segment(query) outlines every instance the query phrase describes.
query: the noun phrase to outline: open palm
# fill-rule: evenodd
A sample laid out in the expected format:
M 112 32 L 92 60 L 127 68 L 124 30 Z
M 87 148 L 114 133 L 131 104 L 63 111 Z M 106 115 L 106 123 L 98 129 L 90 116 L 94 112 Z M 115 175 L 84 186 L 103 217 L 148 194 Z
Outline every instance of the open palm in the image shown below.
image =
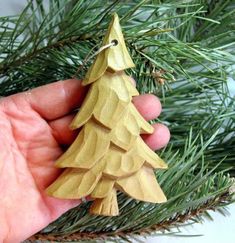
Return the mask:
M 0 242 L 9 243 L 17 243 L 27 238 L 43 228 L 62 214 L 69 209 L 79 204 L 80 200 L 66 200 L 56 199 L 45 195 L 44 190 L 51 182 L 55 180 L 61 171 L 55 168 L 53 164 L 63 151 L 60 145 L 70 145 L 76 136 L 76 133 L 69 130 L 68 126 L 74 115 L 70 113 L 80 105 L 85 94 L 85 89 L 81 86 L 81 82 L 77 80 L 71 79 L 72 80 L 61 81 L 26 92 L 0 99 L 0 190 L 1 194 L 0 205 Z M 143 95 L 133 99 L 137 108 L 147 120 L 155 118 L 161 113 L 161 105 L 158 99 L 152 95 Z M 154 134 L 145 137 L 147 144 L 154 149 L 160 148 L 166 145 L 169 140 L 169 131 L 164 125 L 158 124 L 154 124 L 155 130 Z

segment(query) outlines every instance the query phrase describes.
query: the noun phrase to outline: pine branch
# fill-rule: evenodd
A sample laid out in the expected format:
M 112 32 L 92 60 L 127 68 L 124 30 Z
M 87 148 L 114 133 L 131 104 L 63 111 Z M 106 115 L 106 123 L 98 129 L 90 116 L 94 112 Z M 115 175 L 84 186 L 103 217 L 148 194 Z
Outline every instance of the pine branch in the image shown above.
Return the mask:
M 86 214 L 88 205 L 84 204 L 68 212 L 41 233 L 47 236 L 69 234 L 74 232 L 82 236 L 96 234 L 118 234 L 125 239 L 124 233 L 139 233 L 154 229 L 170 228 L 171 224 L 199 212 L 202 208 L 222 206 L 232 201 L 228 192 L 232 182 L 228 173 L 234 176 L 234 119 L 235 101 L 227 86 L 227 79 L 233 75 L 234 69 L 235 32 L 234 5 L 233 0 L 219 1 L 202 0 L 174 1 L 142 1 L 136 0 L 124 2 L 120 1 L 75 1 L 55 0 L 48 2 L 31 0 L 20 16 L 0 17 L 0 96 L 5 96 L 58 80 L 72 77 L 92 48 L 100 46 L 100 42 L 112 12 L 118 12 L 128 45 L 137 68 L 129 72 L 137 81 L 137 87 L 141 93 L 155 93 L 162 99 L 164 109 L 159 121 L 169 125 L 172 134 L 171 145 L 160 154 L 169 163 L 170 169 L 162 174 L 157 172 L 161 179 L 160 182 L 169 199 L 168 204 L 158 205 L 147 204 L 129 200 L 120 193 L 119 202 L 122 207 L 122 213 L 120 217 L 110 219 L 91 216 Z M 80 71 L 79 78 L 83 78 L 89 63 Z M 225 203 L 223 195 L 226 195 Z
M 0 67 L 0 74 L 3 74 L 9 72 L 10 69 L 14 69 L 18 67 L 16 66 L 22 65 L 34 58 L 35 58 L 41 54 L 45 53 L 49 50 L 63 48 L 64 46 L 68 46 L 73 44 L 81 40 L 84 40 L 91 39 L 91 36 L 84 36 L 86 37 L 80 36 L 74 36 L 67 39 L 62 40 L 50 45 L 37 49 L 36 49 L 31 53 L 25 55 L 7 64 L 2 64 Z
M 161 205 L 156 205 L 140 202 L 136 202 L 131 199 L 127 199 L 123 194 L 119 194 L 120 216 L 111 219 L 106 217 L 102 217 L 87 215 L 87 210 L 90 204 L 80 206 L 71 210 L 42 232 L 51 235 L 61 235 L 84 231 L 88 232 L 111 232 L 115 233 L 124 232 L 141 232 L 147 228 L 157 224 L 163 224 L 173 217 L 177 214 L 184 214 L 200 207 L 210 201 L 216 200 L 225 193 L 227 193 L 233 182 L 230 178 L 222 173 L 214 174 L 212 170 L 208 171 L 205 161 L 204 153 L 207 148 L 216 139 L 216 134 L 206 143 L 198 147 L 198 140 L 201 141 L 200 137 L 192 141 L 192 134 L 191 132 L 185 146 L 183 154 L 178 153 L 172 154 L 171 148 L 160 155 L 169 163 L 169 170 L 162 173 L 158 172 L 159 182 L 168 198 L 168 203 Z
M 3 75 L 3 83 L 13 84 L 12 79 L 19 79 L 19 75 L 25 74 L 25 69 L 21 70 L 17 70 L 18 65 L 23 64 L 29 65 L 31 69 L 38 66 L 38 62 L 42 70 L 48 69 L 50 63 L 55 62 L 54 56 L 49 54 L 52 48 L 59 49 L 58 55 L 64 59 L 65 65 L 68 64 L 67 58 L 70 53 L 66 53 L 67 57 L 63 57 L 65 49 L 69 49 L 73 43 L 71 40 L 80 42 L 80 44 L 84 44 L 83 39 L 92 37 L 93 42 L 92 47 L 100 42 L 101 29 L 107 26 L 108 11 L 99 5 L 98 1 L 94 1 L 90 8 L 85 4 L 77 3 L 72 9 L 70 14 L 66 14 L 65 10 L 67 6 L 64 1 L 58 1 L 60 4 L 51 3 L 50 12 L 46 14 L 47 10 L 39 11 L 40 19 L 36 16 L 35 12 L 44 7 L 40 6 L 33 7 L 33 1 L 31 1 L 16 23 L 15 17 L 10 17 L 4 20 L 4 27 L 7 21 L 11 23 L 14 19 L 15 25 L 14 31 L 5 33 L 8 38 L 3 48 L 4 52 L 8 55 L 0 65 L 0 71 Z M 167 8 L 161 15 L 154 17 L 149 7 L 142 2 L 135 11 L 139 10 L 142 6 L 142 15 L 139 16 L 133 13 L 134 17 L 127 20 L 123 17 L 123 27 L 127 32 L 127 36 L 130 40 L 130 46 L 142 44 L 139 49 L 142 49 L 149 45 L 157 47 L 157 58 L 153 56 L 151 51 L 152 60 L 158 60 L 152 65 L 159 69 L 164 69 L 170 71 L 165 74 L 170 78 L 173 79 L 171 72 L 175 69 L 176 74 L 184 74 L 186 78 L 190 77 L 184 68 L 182 71 L 181 62 L 184 60 L 194 60 L 205 67 L 210 68 L 201 61 L 207 58 L 215 62 L 218 58 L 227 61 L 229 58 L 227 53 L 222 53 L 217 51 L 218 55 L 214 56 L 215 50 L 199 50 L 199 46 L 194 47 L 174 38 L 170 33 L 162 34 L 161 31 L 173 29 L 173 33 L 181 32 L 182 27 L 188 25 L 188 19 L 195 17 L 195 12 L 189 12 L 189 8 L 192 8 L 200 14 L 204 14 L 204 11 L 200 12 L 201 8 L 199 4 L 183 4 L 179 6 L 176 4 L 156 5 L 156 7 Z M 40 80 L 44 78 L 43 72 L 39 73 L 35 70 L 37 76 L 30 74 L 35 79 L 34 86 L 41 84 Z M 22 89 L 12 86 L 10 92 L 3 89 L 1 95 L 8 94 L 22 90 Z M 117 0 L 111 5 L 114 10 L 119 9 L 123 11 L 122 6 Z M 153 17 L 147 22 L 139 19 L 147 9 L 144 13 Z M 169 55 L 175 59 L 162 62 L 161 57 Z M 42 64 L 39 59 L 38 53 L 45 57 L 47 61 Z M 177 13 L 177 6 L 181 7 L 187 14 L 181 14 Z M 99 16 L 90 14 L 99 8 L 101 9 Z M 90 19 L 90 24 L 83 26 L 87 19 Z M 58 77 L 53 76 L 47 81 L 50 82 Z M 27 12 L 30 7 L 34 9 L 31 14 Z M 179 22 L 181 27 L 175 26 L 175 21 Z M 130 7 L 137 5 L 134 3 L 130 3 Z M 167 17 L 159 20 L 162 15 Z M 78 15 L 80 22 L 76 21 Z M 25 19 L 29 19 L 34 21 L 25 21 Z M 20 38 L 24 33 L 24 39 Z M 154 42 L 154 34 L 157 38 Z M 68 78 L 65 75 L 60 78 Z M 146 57 L 149 55 L 142 52 Z M 27 78 L 23 75 L 22 79 Z M 60 16 L 63 12 L 65 15 Z M 48 21 L 49 17 L 53 18 Z M 20 42 L 15 45 L 16 41 Z M 168 26 L 164 27 L 168 22 Z M 74 65 L 78 65 L 77 61 Z M 136 19 L 138 16 L 138 23 Z M 31 23 L 33 22 L 33 29 Z M 77 25 L 75 27 L 74 21 Z M 5 38 L 3 33 L 2 37 Z
M 104 232 L 94 233 L 74 233 L 70 235 L 66 236 L 60 235 L 59 236 L 53 235 L 41 234 L 37 234 L 29 238 L 26 242 L 33 242 L 36 240 L 47 240 L 63 242 L 80 241 L 84 242 L 85 239 L 89 242 L 93 242 L 94 239 L 96 242 L 100 240 L 107 240 L 115 242 L 127 242 L 136 236 L 147 236 L 157 231 L 164 232 L 168 231 L 171 227 L 179 227 L 190 220 L 193 223 L 197 222 L 199 217 L 200 219 L 204 213 L 210 210 L 216 211 L 215 210 L 218 206 L 218 200 L 220 203 L 220 207 L 223 207 L 229 199 L 230 197 L 227 193 L 214 200 L 210 201 L 198 208 L 186 213 L 181 215 L 177 215 L 173 218 L 168 221 L 164 224 L 160 223 L 160 224 L 153 225 L 149 228 L 147 228 L 140 232 L 122 232 L 108 233 Z M 156 237 L 162 234 L 160 232 L 158 235 L 155 234 Z

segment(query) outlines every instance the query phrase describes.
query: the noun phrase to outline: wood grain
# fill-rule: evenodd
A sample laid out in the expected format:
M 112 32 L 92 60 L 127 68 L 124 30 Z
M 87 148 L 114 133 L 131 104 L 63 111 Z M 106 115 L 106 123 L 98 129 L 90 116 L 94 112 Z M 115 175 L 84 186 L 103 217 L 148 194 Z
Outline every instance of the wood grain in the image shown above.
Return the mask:
M 105 197 L 101 199 L 95 199 L 90 208 L 90 213 L 93 214 L 108 216 L 115 216 L 119 215 L 119 210 L 117 200 L 116 189 L 114 188 L 112 188 L 111 192 Z
M 78 199 L 89 195 L 94 201 L 90 209 L 90 213 L 101 215 L 114 216 L 119 214 L 117 199 L 116 190 L 120 190 L 135 199 L 155 203 L 161 203 L 167 200 L 157 181 L 153 169 L 166 169 L 167 166 L 163 160 L 145 144 L 140 135 L 141 134 L 152 134 L 153 128 L 141 115 L 132 103 L 132 97 L 139 94 L 132 83 L 132 79 L 123 72 L 124 69 L 134 66 L 127 51 L 116 14 L 111 24 L 103 44 L 110 42 L 114 38 L 118 40 L 118 45 L 104 51 L 99 54 L 95 62 L 88 73 L 84 81 L 84 85 L 91 84 L 90 88 L 80 110 L 71 123 L 71 129 L 76 129 L 81 128 L 79 135 L 65 153 L 56 161 L 55 165 L 60 168 L 65 168 L 64 172 L 47 188 L 47 193 L 54 197 L 68 199 Z
M 144 166 L 137 172 L 133 175 L 125 178 L 121 178 L 117 180 L 115 184 L 116 184 L 117 188 L 129 195 L 129 196 L 138 200 L 155 203 L 161 203 L 166 202 L 166 198 L 159 185 L 158 184 L 153 171 L 152 169 Z
M 100 78 L 104 74 L 106 70 L 113 72 L 121 71 L 135 66 L 127 50 L 122 32 L 117 14 L 115 14 L 106 34 L 103 41 L 102 46 L 104 46 L 110 43 L 114 40 L 118 41 L 118 45 L 106 49 L 100 53 L 98 55 L 95 61 L 89 70 L 83 82 L 83 86 L 91 83 L 95 81 Z

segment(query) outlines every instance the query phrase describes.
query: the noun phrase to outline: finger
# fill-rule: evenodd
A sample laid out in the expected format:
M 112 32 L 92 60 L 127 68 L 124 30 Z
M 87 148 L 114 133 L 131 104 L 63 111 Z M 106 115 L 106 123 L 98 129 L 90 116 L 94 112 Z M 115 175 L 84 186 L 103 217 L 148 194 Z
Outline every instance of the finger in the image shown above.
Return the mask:
M 50 196 L 45 195 L 45 192 L 42 192 L 42 194 L 44 198 L 44 200 L 48 207 L 50 208 L 51 222 L 55 220 L 59 217 L 64 213 L 69 210 L 77 206 L 81 203 L 81 200 L 79 199 L 74 200 L 66 199 L 62 199 L 54 198 Z
M 48 120 L 53 120 L 63 116 L 67 114 L 79 106 L 80 106 L 84 98 L 86 92 L 86 88 L 81 85 L 81 81 L 74 79 L 68 79 L 70 80 L 60 81 L 39 87 L 34 89 L 29 92 L 25 92 L 18 95 L 25 95 L 28 101 L 34 110 L 38 112 L 42 117 Z
M 131 79 L 130 80 L 134 87 L 136 87 L 136 82 L 134 78 L 130 77 Z
M 165 125 L 158 123 L 154 124 L 153 123 L 154 130 L 153 134 L 147 135 L 146 134 L 142 135 L 142 137 L 146 143 L 151 149 L 156 150 L 160 149 L 166 146 L 168 143 L 170 139 L 170 133 L 169 129 Z
M 78 133 L 79 132 L 70 130 L 69 126 L 73 119 L 75 114 L 71 114 L 64 117 L 57 119 L 53 121 L 49 122 L 49 124 L 52 129 L 52 133 L 55 138 L 59 144 L 66 145 L 68 145 L 72 143 L 76 137 Z M 135 101 L 134 103 L 141 114 L 147 120 L 155 118 L 159 115 L 161 110 L 161 106 L 160 102 L 155 96 L 151 95 L 140 95 Z
M 64 145 L 70 144 L 74 141 L 78 134 L 78 130 L 71 130 L 69 127 L 75 115 L 76 114 L 71 114 L 53 121 L 49 122 L 49 124 L 52 130 L 52 133 L 54 137 L 59 144 Z
M 77 130 L 74 131 L 69 129 L 69 125 L 74 117 L 74 115 L 69 115 L 67 116 L 49 123 L 53 131 L 53 134 L 58 143 L 64 145 L 69 145 L 74 141 L 77 136 L 79 131 Z M 146 143 L 151 149 L 156 150 L 160 149 L 166 146 L 168 143 L 170 139 L 170 132 L 168 128 L 164 125 L 158 123 L 153 125 L 154 129 L 154 130 L 153 134 L 148 135 L 146 134 L 142 135 L 142 137 Z
M 146 94 L 134 97 L 133 98 L 133 102 L 137 109 L 146 120 L 151 120 L 156 118 L 160 115 L 162 108 L 160 100 L 154 95 L 150 94 Z

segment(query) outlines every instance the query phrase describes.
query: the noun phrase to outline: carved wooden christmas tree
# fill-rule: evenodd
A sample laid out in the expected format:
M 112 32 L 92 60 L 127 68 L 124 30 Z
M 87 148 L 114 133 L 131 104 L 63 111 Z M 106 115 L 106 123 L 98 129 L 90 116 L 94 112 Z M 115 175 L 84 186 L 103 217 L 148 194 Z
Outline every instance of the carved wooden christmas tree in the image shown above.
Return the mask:
M 99 53 L 94 63 L 88 72 L 83 82 L 83 86 L 90 84 L 90 88 L 86 98 L 80 110 L 71 125 L 71 129 L 82 129 L 75 141 L 65 153 L 56 161 L 56 166 L 60 168 L 66 168 L 56 181 L 47 188 L 47 193 L 54 197 L 66 199 L 78 199 L 83 197 L 90 196 L 94 200 L 90 209 L 90 213 L 110 216 L 119 215 L 117 200 L 117 189 L 136 199 L 148 202 L 159 203 L 165 202 L 166 198 L 156 180 L 153 169 L 164 169 L 168 167 L 144 142 L 139 134 L 151 134 L 154 128 L 147 122 L 142 117 L 131 102 L 133 96 L 137 96 L 138 92 L 131 83 L 131 78 L 124 73 L 124 69 L 135 67 L 127 51 L 119 22 L 118 16 L 115 14 L 103 42 L 103 46 L 113 42 L 116 45 L 106 49 Z

